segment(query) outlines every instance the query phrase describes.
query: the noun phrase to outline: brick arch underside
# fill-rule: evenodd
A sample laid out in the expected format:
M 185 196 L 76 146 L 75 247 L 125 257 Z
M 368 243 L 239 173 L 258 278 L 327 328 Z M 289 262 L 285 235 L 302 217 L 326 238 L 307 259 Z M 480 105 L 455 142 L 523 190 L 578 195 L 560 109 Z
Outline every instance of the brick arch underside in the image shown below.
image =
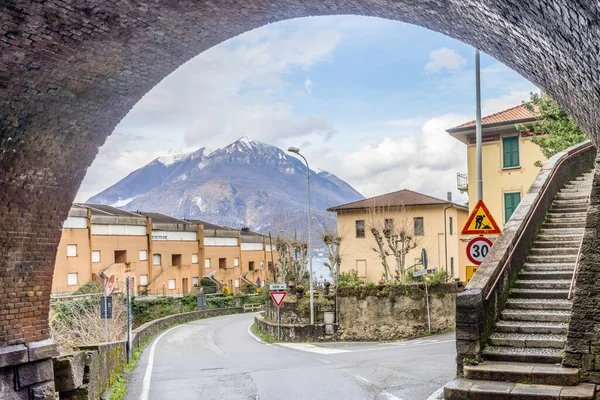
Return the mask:
M 496 58 L 542 88 L 566 108 L 597 143 L 600 135 L 598 107 L 600 103 L 599 28 L 597 6 L 586 0 L 279 0 L 232 0 L 228 1 L 160 0 L 137 1 L 119 0 L 6 0 L 0 3 L 0 236 L 0 346 L 48 338 L 48 313 L 55 252 L 60 238 L 61 226 L 88 167 L 107 137 L 118 123 L 140 98 L 162 79 L 186 61 L 212 46 L 251 29 L 282 20 L 307 16 L 348 14 L 381 17 L 426 27 L 475 46 Z

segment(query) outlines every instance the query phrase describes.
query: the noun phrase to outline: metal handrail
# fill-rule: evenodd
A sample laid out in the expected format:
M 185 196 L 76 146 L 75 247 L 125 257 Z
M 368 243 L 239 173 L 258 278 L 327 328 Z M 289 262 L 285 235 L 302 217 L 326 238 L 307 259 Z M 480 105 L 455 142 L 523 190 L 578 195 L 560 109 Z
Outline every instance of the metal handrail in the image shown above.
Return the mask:
M 584 231 L 582 234 L 580 242 L 576 261 L 570 286 L 569 293 L 567 299 L 567 300 L 571 300 L 572 299 L 574 284 L 575 283 L 577 270 L 581 255 L 582 248 L 584 236 L 585 234 L 585 229 L 584 227 Z
M 512 258 L 512 257 L 526 230 L 534 215 L 540 203 L 540 201 L 544 196 L 550 185 L 548 183 L 545 187 L 542 193 L 539 197 L 533 210 L 530 214 L 517 240 L 511 250 L 501 270 L 498 274 L 492 286 L 486 296 L 485 298 L 486 302 L 490 297 Z M 551 182 L 563 162 L 569 159 L 573 156 L 583 151 L 588 149 L 594 146 L 590 143 L 589 145 L 582 148 L 574 152 L 563 159 L 557 164 L 551 176 L 548 181 Z

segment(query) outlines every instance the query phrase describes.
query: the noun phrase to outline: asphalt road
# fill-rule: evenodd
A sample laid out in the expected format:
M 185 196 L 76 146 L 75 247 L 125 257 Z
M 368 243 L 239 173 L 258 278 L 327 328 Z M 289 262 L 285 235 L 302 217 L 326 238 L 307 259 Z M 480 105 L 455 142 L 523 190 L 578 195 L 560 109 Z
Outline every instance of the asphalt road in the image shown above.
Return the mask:
M 253 323 L 253 314 L 239 314 L 202 320 L 175 327 L 154 339 L 143 352 L 138 366 L 129 377 L 127 398 L 132 400 L 209 399 L 312 400 L 325 399 L 424 400 L 455 376 L 455 346 L 453 333 L 406 341 L 386 343 L 347 343 L 267 344 L 250 335 L 247 328 Z

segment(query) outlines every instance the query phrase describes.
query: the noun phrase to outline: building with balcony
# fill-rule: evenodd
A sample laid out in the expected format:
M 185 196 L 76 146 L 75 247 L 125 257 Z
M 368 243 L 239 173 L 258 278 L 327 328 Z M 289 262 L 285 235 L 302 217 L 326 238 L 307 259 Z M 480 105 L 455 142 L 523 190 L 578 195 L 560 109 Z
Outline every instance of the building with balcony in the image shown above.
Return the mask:
M 186 294 L 198 286 L 202 277 L 209 277 L 219 286 L 229 285 L 233 292 L 242 290 L 243 286 L 262 284 L 267 278 L 267 266 L 272 257 L 264 236 L 246 229 L 237 230 L 199 221 L 181 220 L 161 214 L 137 211 L 132 212 L 105 205 L 74 204 L 63 226 L 63 232 L 57 253 L 53 281 L 52 294 L 72 293 L 92 280 L 98 280 L 100 275 L 115 276 L 118 290 L 123 290 L 126 276 L 131 277 L 133 294 L 169 295 Z
M 522 105 L 514 107 L 482 118 L 482 164 L 483 198 L 489 210 L 502 229 L 535 179 L 546 159 L 538 146 L 531 142 L 531 138 L 539 133 L 533 132 L 533 127 L 535 123 L 535 116 Z M 467 149 L 467 174 L 461 173 L 457 174 L 457 187 L 462 192 L 467 192 L 469 196 L 469 206 L 470 212 L 475 207 L 477 198 L 475 121 L 471 121 L 447 130 L 449 134 L 466 145 Z M 516 128 L 516 124 L 521 124 L 530 129 L 523 133 Z

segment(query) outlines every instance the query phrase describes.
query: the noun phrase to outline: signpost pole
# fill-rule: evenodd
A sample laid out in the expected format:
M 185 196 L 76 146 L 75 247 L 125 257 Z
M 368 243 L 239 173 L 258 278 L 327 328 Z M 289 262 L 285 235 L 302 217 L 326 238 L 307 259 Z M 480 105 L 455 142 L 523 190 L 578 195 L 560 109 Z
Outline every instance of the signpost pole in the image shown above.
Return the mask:
M 127 297 L 126 295 L 127 303 L 127 347 L 128 361 L 130 361 L 132 356 L 131 339 L 131 309 L 130 286 L 130 278 L 128 275 L 126 278 L 126 285 Z
M 424 280 L 425 284 L 426 300 L 427 308 L 428 326 L 428 330 L 431 335 L 431 328 L 430 313 L 430 309 L 428 293 L 428 287 L 427 282 L 428 281 Z
M 104 285 L 104 308 L 105 314 L 104 312 L 105 332 L 105 341 L 107 344 L 109 340 L 108 329 L 108 304 L 106 288 L 107 282 L 107 281 L 106 277 L 103 281 Z
M 280 307 L 277 307 L 278 321 L 277 339 L 279 342 L 280 340 Z

